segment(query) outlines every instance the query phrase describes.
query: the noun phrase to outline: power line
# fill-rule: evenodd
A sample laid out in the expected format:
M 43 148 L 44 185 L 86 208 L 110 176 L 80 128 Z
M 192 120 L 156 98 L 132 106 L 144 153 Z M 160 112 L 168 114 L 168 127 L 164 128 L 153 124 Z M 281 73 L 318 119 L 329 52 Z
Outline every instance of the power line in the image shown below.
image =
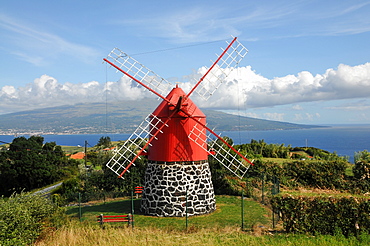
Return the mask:
M 173 50 L 187 48 L 197 46 L 205 45 L 213 43 L 221 42 L 222 41 L 226 41 L 230 39 L 221 39 L 223 40 L 219 40 L 206 42 L 195 44 L 187 45 L 183 46 L 179 46 L 171 48 L 162 49 L 158 50 L 144 52 L 140 53 L 133 54 L 129 55 L 132 57 L 135 56 L 148 54 L 162 52 Z

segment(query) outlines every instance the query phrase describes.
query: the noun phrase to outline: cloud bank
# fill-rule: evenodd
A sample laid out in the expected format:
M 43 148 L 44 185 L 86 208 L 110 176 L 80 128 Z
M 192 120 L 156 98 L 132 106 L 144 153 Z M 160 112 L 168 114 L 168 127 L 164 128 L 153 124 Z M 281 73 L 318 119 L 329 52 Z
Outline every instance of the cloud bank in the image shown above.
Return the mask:
M 194 95 L 192 99 L 197 103 L 199 107 L 219 109 L 236 109 L 240 107 L 252 108 L 269 107 L 278 105 L 297 104 L 304 102 L 336 100 L 354 98 L 365 98 L 370 96 L 370 62 L 356 66 L 350 66 L 341 64 L 335 69 L 329 69 L 323 74 L 314 75 L 304 70 L 296 75 L 290 75 L 268 79 L 252 70 L 251 66 L 236 68 L 207 102 Z M 19 88 L 8 85 L 0 88 L 0 114 L 8 113 L 39 108 L 57 106 L 69 104 L 99 102 L 123 100 L 135 100 L 145 97 L 157 97 L 150 92 L 143 89 L 126 77 L 122 77 L 119 81 L 115 82 L 100 83 L 96 81 L 75 84 L 70 82 L 60 83 L 57 79 L 47 75 L 43 75 L 31 83 Z M 185 92 L 189 90 L 195 82 L 179 83 Z M 196 73 L 188 77 L 199 77 L 205 72 L 206 68 L 200 68 Z
M 273 79 L 268 79 L 258 74 L 252 70 L 250 66 L 240 68 L 231 74 L 233 78 L 217 91 L 215 95 L 216 100 L 207 102 L 206 107 L 221 108 L 230 108 L 245 105 L 249 108 L 268 107 L 278 105 L 295 104 L 303 102 L 322 101 L 369 97 L 370 93 L 370 63 L 366 63 L 358 66 L 351 66 L 340 64 L 337 69 L 329 69 L 323 74 L 314 75 L 304 70 L 296 75 L 288 75 L 284 77 L 277 77 Z

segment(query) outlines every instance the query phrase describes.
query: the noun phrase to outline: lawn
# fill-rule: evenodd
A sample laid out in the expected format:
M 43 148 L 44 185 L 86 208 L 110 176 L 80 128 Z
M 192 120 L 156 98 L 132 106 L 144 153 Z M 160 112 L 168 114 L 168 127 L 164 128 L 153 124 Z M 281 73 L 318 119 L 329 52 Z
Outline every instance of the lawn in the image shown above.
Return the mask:
M 271 216 L 268 209 L 250 199 L 244 199 L 244 208 L 245 230 L 241 230 L 241 198 L 234 196 L 217 196 L 217 210 L 211 214 L 191 217 L 188 219 L 189 225 L 187 231 L 185 225 L 186 218 L 170 218 L 146 216 L 139 213 L 135 213 L 135 227 L 131 228 L 126 225 L 107 225 L 103 230 L 96 221 L 96 216 L 102 213 L 108 215 L 127 213 L 131 211 L 131 199 L 117 199 L 107 202 L 98 202 L 87 204 L 81 208 L 82 216 L 82 222 L 78 221 L 79 206 L 68 207 L 67 213 L 71 220 L 64 226 L 56 230 L 51 230 L 40 237 L 34 246 L 60 246 L 64 245 L 79 246 L 99 245 L 103 246 L 124 245 L 132 246 L 147 245 L 156 246 L 179 245 L 240 245 L 259 246 L 263 245 L 284 246 L 297 246 L 302 245 L 306 246 L 327 245 L 343 246 L 362 245 L 370 245 L 370 235 L 362 235 L 346 238 L 341 235 L 330 236 L 326 235 L 313 236 L 294 234 L 287 234 L 281 231 L 268 230 L 271 226 Z M 134 200 L 135 211 L 139 211 L 140 200 Z
M 193 228 L 195 227 L 204 229 L 208 228 L 241 227 L 242 223 L 241 210 L 242 212 L 242 202 L 241 197 L 233 196 L 216 196 L 217 208 L 215 212 L 205 215 L 189 217 L 188 220 L 188 226 Z M 116 199 L 116 201 L 102 202 L 93 204 L 84 204 L 81 208 L 81 220 L 87 223 L 96 223 L 96 216 L 101 214 L 108 215 L 126 214 L 131 212 L 131 199 Z M 186 218 L 172 217 L 160 217 L 146 216 L 140 213 L 140 199 L 134 199 L 135 227 L 141 228 L 145 228 L 149 227 L 154 228 L 167 228 L 171 227 L 174 230 L 181 230 L 186 229 Z M 263 225 L 267 227 L 271 225 L 271 216 L 268 209 L 264 207 L 260 204 L 250 198 L 244 200 L 244 228 L 248 230 L 257 224 Z M 79 206 L 74 206 L 67 209 L 67 214 L 74 218 L 79 218 Z

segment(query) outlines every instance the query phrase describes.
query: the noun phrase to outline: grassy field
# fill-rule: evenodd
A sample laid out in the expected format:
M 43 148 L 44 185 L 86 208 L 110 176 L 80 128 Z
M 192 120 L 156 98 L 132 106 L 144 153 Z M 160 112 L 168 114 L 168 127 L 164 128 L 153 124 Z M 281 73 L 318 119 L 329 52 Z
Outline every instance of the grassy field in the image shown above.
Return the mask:
M 59 246 L 64 245 L 75 246 L 89 246 L 93 245 L 108 246 L 122 245 L 133 246 L 147 245 L 154 246 L 179 245 L 200 245 L 204 246 L 213 245 L 239 245 L 258 246 L 265 245 L 288 246 L 301 246 L 333 245 L 340 246 L 369 245 L 370 240 L 369 236 L 365 236 L 345 238 L 342 236 L 321 236 L 291 235 L 278 234 L 276 235 L 254 235 L 240 230 L 236 228 L 212 229 L 207 229 L 184 231 L 180 232 L 155 228 L 137 228 L 133 230 L 130 228 L 112 228 L 102 229 L 82 224 L 73 223 L 55 232 L 51 235 L 46 235 L 40 241 L 36 242 L 35 246 Z
M 96 245 L 106 246 L 121 245 L 162 245 L 231 245 L 282 245 L 286 246 L 295 245 L 334 245 L 338 246 L 351 245 L 370 245 L 370 235 L 362 235 L 357 238 L 353 237 L 346 238 L 341 235 L 335 236 L 314 236 L 287 234 L 281 231 L 278 227 L 272 230 L 271 215 L 267 208 L 250 199 L 244 199 L 244 231 L 241 227 L 241 197 L 225 196 L 217 196 L 217 210 L 210 214 L 188 218 L 188 228 L 186 228 L 186 218 L 169 218 L 145 216 L 139 213 L 135 214 L 135 227 L 133 228 L 121 223 L 107 224 L 103 230 L 96 221 L 96 216 L 100 214 L 112 215 L 129 213 L 131 209 L 131 201 L 127 199 L 116 199 L 112 201 L 85 204 L 81 209 L 82 214 L 81 223 L 79 219 L 79 206 L 69 207 L 67 211 L 70 220 L 64 227 L 54 230 L 46 231 L 35 244 L 36 246 L 55 245 L 85 246 Z M 134 200 L 135 211 L 139 211 L 139 200 Z
M 242 224 L 241 209 L 241 197 L 229 196 L 217 196 L 217 207 L 216 211 L 207 215 L 188 217 L 188 223 L 189 227 L 200 229 L 205 229 L 231 227 L 240 228 Z M 109 215 L 126 214 L 131 212 L 131 199 L 119 199 L 121 200 L 102 203 L 90 204 L 81 208 L 81 212 L 82 216 L 81 220 L 86 223 L 96 223 L 96 216 L 100 214 Z M 140 214 L 139 210 L 140 206 L 140 199 L 134 199 L 135 227 L 140 228 L 155 227 L 160 229 L 163 228 L 171 228 L 171 230 L 182 230 L 186 229 L 186 218 L 174 217 L 159 217 L 147 216 Z M 258 224 L 265 225 L 265 227 L 271 224 L 269 210 L 258 203 L 250 199 L 244 199 L 244 228 L 249 229 Z M 79 206 L 69 208 L 67 214 L 76 219 L 79 217 Z
M 281 190 L 281 194 L 289 194 L 293 196 L 297 196 L 314 197 L 312 196 L 318 197 L 316 196 L 325 197 L 351 197 L 364 198 L 368 198 L 368 195 L 360 194 L 354 194 L 343 192 L 338 190 L 320 189 L 312 189 L 298 188 L 294 190 Z
M 79 152 L 84 152 L 85 150 L 83 146 L 82 147 L 74 146 L 61 146 L 63 151 L 68 154 L 71 154 Z M 89 151 L 89 149 L 91 149 L 90 147 L 86 149 Z

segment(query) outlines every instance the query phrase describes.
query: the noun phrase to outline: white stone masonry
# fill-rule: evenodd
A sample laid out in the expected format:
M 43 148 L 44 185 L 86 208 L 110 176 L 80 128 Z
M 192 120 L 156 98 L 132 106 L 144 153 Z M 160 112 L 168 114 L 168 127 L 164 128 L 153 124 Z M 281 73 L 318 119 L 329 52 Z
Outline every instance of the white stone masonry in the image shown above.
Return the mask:
M 145 181 L 141 207 L 142 211 L 147 215 L 169 217 L 181 217 L 186 216 L 186 206 L 188 209 L 188 216 L 200 215 L 210 213 L 216 209 L 216 205 L 213 186 L 211 179 L 211 174 L 208 161 L 199 161 L 197 162 L 187 162 L 165 163 L 149 162 L 145 174 Z

